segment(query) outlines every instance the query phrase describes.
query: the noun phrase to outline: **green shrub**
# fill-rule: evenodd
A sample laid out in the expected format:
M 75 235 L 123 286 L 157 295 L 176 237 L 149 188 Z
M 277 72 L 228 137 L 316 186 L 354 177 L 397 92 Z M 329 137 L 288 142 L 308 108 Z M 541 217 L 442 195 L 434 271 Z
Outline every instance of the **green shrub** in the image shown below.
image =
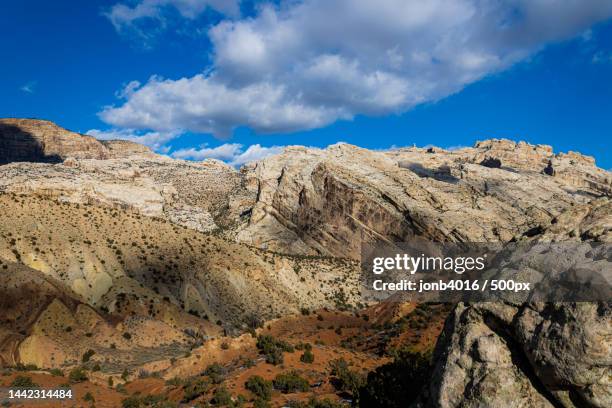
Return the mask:
M 432 367 L 429 354 L 416 353 L 402 349 L 395 357 L 393 362 L 384 365 L 369 373 L 364 387 L 360 390 L 359 399 L 362 406 L 374 406 L 384 408 L 392 408 L 403 407 L 415 402 L 424 387 L 430 379 Z
M 284 358 L 282 350 L 276 348 L 265 354 L 265 361 L 270 364 L 275 365 L 279 365 L 283 364 L 284 360 Z
M 349 393 L 354 397 L 358 397 L 360 388 L 365 384 L 365 380 L 364 376 L 357 372 L 350 369 L 347 362 L 343 359 L 337 359 L 330 362 L 331 374 L 335 377 L 332 381 L 332 383 L 337 390 Z
M 279 374 L 274 378 L 273 382 L 274 388 L 279 390 L 284 393 L 305 392 L 309 390 L 309 384 L 307 380 L 303 378 L 295 371 L 290 371 L 288 372 Z
M 64 374 L 62 370 L 58 368 L 54 368 L 50 370 L 49 369 L 49 373 L 53 376 L 63 376 Z
M 295 348 L 288 343 L 284 341 L 277 339 L 270 335 L 260 335 L 257 339 L 257 348 L 264 353 L 265 353 L 272 348 L 278 348 L 285 352 L 293 352 Z
M 272 408 L 271 404 L 266 400 L 260 399 L 256 399 L 253 403 L 253 408 Z
M 11 387 L 22 388 L 38 388 L 39 386 L 38 384 L 34 383 L 31 377 L 19 375 L 11 382 Z
M 231 394 L 230 393 L 224 386 L 219 386 L 215 391 L 212 398 L 211 403 L 215 405 L 222 406 L 226 406 L 232 404 Z
M 91 357 L 95 354 L 95 351 L 91 349 L 89 349 L 83 354 L 82 358 L 82 362 L 85 363 L 89 361 Z
M 140 408 L 141 406 L 141 402 L 139 397 L 137 396 L 132 396 L 122 400 L 122 408 Z
M 252 359 L 247 358 L 243 360 L 243 364 L 246 368 L 250 368 L 255 366 L 256 364 L 256 362 Z
M 307 350 L 301 355 L 300 360 L 301 362 L 310 364 L 314 362 L 314 355 L 311 350 Z
M 300 342 L 295 347 L 296 350 L 301 350 L 299 351 L 306 350 L 312 350 L 312 346 L 310 343 L 306 343 Z
M 213 363 L 207 367 L 203 373 L 203 375 L 205 375 L 209 377 L 214 384 L 219 384 L 223 382 L 224 380 L 225 370 L 221 365 L 217 363 Z
M 91 393 L 92 392 L 88 392 L 84 395 L 83 399 L 84 401 L 91 402 L 95 402 L 95 399 Z
M 276 365 L 282 364 L 284 360 L 283 356 L 283 352 L 293 352 L 294 348 L 288 343 L 281 340 L 276 339 L 269 335 L 260 335 L 257 339 L 257 347 L 261 354 L 265 355 L 267 364 L 268 363 Z
M 270 400 L 272 393 L 272 383 L 266 380 L 259 376 L 255 375 L 248 378 L 248 379 L 245 383 L 245 388 L 251 392 L 259 398 L 265 400 Z
M 69 378 L 70 382 L 75 383 L 86 381 L 88 378 L 83 368 L 78 367 L 71 370 L 69 374 Z
M 182 402 L 186 403 L 191 401 L 195 399 L 209 391 L 210 387 L 209 382 L 203 379 L 194 379 L 189 381 L 183 386 L 184 394 Z

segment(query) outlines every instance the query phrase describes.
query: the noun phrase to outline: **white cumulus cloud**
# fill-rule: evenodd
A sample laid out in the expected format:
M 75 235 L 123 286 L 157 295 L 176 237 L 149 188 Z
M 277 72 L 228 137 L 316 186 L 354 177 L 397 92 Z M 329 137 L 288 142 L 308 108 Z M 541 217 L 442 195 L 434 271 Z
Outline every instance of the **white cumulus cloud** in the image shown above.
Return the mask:
M 403 112 L 421 103 L 439 100 L 486 76 L 506 69 L 533 54 L 549 43 L 578 36 L 594 24 L 612 16 L 612 1 L 606 0 L 306 0 L 302 1 L 283 1 L 278 5 L 263 5 L 255 17 L 223 21 L 208 30 L 213 49 L 213 63 L 199 74 L 178 79 L 164 79 L 154 76 L 146 83 L 133 86 L 123 93 L 125 100 L 116 106 L 107 106 L 99 116 L 113 126 L 167 132 L 181 129 L 227 137 L 239 126 L 246 126 L 260 133 L 288 132 L 322 127 L 339 119 L 350 119 L 357 115 L 383 115 Z M 160 4 L 160 1 L 144 0 L 138 4 Z
M 207 8 L 211 8 L 225 15 L 236 16 L 239 14 L 239 0 L 140 0 L 132 6 L 124 3 L 118 3 L 114 5 L 104 14 L 111 22 L 118 32 L 140 20 L 145 19 L 163 20 L 163 12 L 165 8 L 171 7 L 177 10 L 182 17 L 190 19 L 194 19 L 204 12 Z
M 237 167 L 250 162 L 259 160 L 272 155 L 281 153 L 284 148 L 279 146 L 263 147 L 259 144 L 251 145 L 245 150 L 243 144 L 233 143 L 227 143 L 213 148 L 209 148 L 205 146 L 199 149 L 193 148 L 177 150 L 170 155 L 173 157 L 179 159 L 204 160 L 205 159 L 216 159 L 224 161 L 232 165 Z
M 86 132 L 87 135 L 92 136 L 100 140 L 126 140 L 141 144 L 149 147 L 155 151 L 165 153 L 169 150 L 167 143 L 177 137 L 180 132 L 160 132 L 156 131 L 144 132 L 139 132 L 132 129 L 116 129 L 104 130 L 92 129 Z

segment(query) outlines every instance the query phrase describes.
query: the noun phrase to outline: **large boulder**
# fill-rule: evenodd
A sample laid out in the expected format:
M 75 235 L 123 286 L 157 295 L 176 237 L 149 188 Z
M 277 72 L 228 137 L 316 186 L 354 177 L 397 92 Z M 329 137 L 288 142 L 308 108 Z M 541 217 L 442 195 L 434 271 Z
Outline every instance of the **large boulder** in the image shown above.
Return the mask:
M 425 393 L 428 406 L 445 408 L 464 407 L 612 407 L 612 305 L 608 303 L 543 303 L 518 306 L 491 302 L 470 305 L 459 304 L 448 319 L 437 346 L 435 357 L 437 361 L 430 387 Z

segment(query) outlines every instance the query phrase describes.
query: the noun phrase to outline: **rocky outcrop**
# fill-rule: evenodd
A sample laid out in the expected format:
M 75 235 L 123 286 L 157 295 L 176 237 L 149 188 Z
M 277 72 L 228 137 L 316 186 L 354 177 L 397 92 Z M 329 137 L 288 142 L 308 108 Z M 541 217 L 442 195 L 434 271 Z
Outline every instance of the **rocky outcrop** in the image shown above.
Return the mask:
M 95 356 L 89 364 L 99 363 L 107 367 L 119 364 L 132 364 L 156 358 L 156 354 L 182 355 L 195 341 L 183 332 L 188 328 L 194 333 L 198 331 L 212 333 L 216 332 L 213 324 L 199 320 L 169 303 L 160 300 L 153 306 L 163 316 L 150 316 L 144 308 L 133 307 L 125 312 L 115 310 L 112 314 L 88 304 L 85 299 L 80 296 L 54 277 L 20 263 L 8 262 L 0 256 L 0 302 L 2 313 L 0 324 L 0 365 L 5 367 L 20 364 L 33 364 L 39 367 L 62 367 L 67 365 L 84 363 L 82 356 L 89 350 L 93 350 Z M 173 348 L 163 347 L 163 343 L 173 344 Z
M 480 303 L 472 305 L 459 304 L 449 318 L 437 347 L 437 363 L 432 381 L 427 391 L 430 403 L 426 406 L 449 408 L 454 407 L 608 407 L 612 405 L 612 306 L 608 303 L 556 303 L 515 306 L 502 303 Z
M 600 408 L 612 406 L 612 305 L 609 301 L 517 304 L 509 295 L 504 301 L 466 304 L 458 304 L 446 322 L 444 331 L 438 340 L 434 357 L 435 365 L 432 379 L 417 406 L 445 408 L 466 407 L 557 407 L 572 408 L 591 407 Z M 595 264 L 602 265 L 601 275 L 607 295 L 602 299 L 608 299 L 612 273 L 607 266 L 605 259 L 609 262 L 612 224 L 612 203 L 608 197 L 601 197 L 582 204 L 574 205 L 553 219 L 551 223 L 519 238 L 525 241 L 595 241 L 602 253 L 596 257 Z M 552 276 L 561 272 L 568 259 L 578 263 L 578 269 L 585 272 L 591 266 L 584 263 L 590 251 L 574 259 L 569 245 L 570 253 L 559 254 L 542 252 L 533 255 L 518 257 L 517 261 L 529 264 L 532 273 L 547 273 Z M 554 293 L 576 289 L 559 285 L 549 289 Z M 588 248 L 593 242 L 583 242 L 575 248 Z M 594 286 L 587 289 L 590 295 L 600 288 Z M 514 273 L 511 266 L 508 273 Z
M 103 159 L 108 157 L 107 149 L 93 137 L 85 136 L 66 130 L 48 121 L 24 119 L 0 119 L 0 165 L 16 161 L 43 162 L 59 162 L 68 157 L 86 157 Z
M 300 251 L 359 258 L 360 244 L 365 241 L 405 241 L 417 236 L 439 242 L 502 242 L 529 240 L 558 241 L 612 241 L 611 173 L 596 167 L 593 159 L 576 153 L 554 154 L 550 147 L 500 140 L 478 142 L 475 147 L 452 151 L 410 148 L 384 152 L 374 152 L 343 144 L 321 150 L 296 147 L 242 169 L 246 188 L 256 192 L 257 199 L 248 223 L 237 235 L 237 240 L 286 252 Z M 435 373 L 423 405 L 435 407 L 602 407 L 611 405 L 612 387 L 612 317 L 610 304 L 580 303 L 518 305 L 502 302 L 459 304 L 449 319 L 437 348 Z M 555 172 L 545 172 L 549 162 Z
M 239 171 L 218 161 L 188 162 L 157 156 L 131 142 L 102 142 L 105 160 L 70 157 L 60 165 L 14 163 L 0 167 L 0 191 L 46 194 L 61 200 L 133 209 L 145 215 L 162 217 L 172 222 L 202 231 L 219 231 L 229 238 L 260 247 L 293 254 L 320 254 L 358 259 L 361 243 L 365 241 L 402 241 L 416 235 L 437 241 L 507 241 L 533 231 L 559 228 L 558 220 L 572 222 L 568 215 L 590 210 L 592 200 L 611 196 L 612 174 L 596 167 L 593 159 L 573 152 L 555 155 L 550 147 L 494 139 L 477 143 L 475 147 L 456 150 L 406 148 L 388 151 L 372 151 L 345 144 L 338 144 L 325 149 L 289 147 L 283 153 L 246 166 Z M 549 161 L 553 164 L 554 177 L 543 172 Z M 573 230 L 570 234 L 577 240 L 585 231 Z M 609 226 L 591 234 L 609 234 Z
M 54 165 L 39 163 L 12 163 L 0 167 L 0 191 L 22 194 L 33 194 L 47 196 L 60 201 L 134 210 L 146 216 L 162 217 L 174 223 L 201 231 L 227 230 L 243 221 L 240 215 L 253 205 L 255 196 L 242 188 L 240 175 L 235 169 L 217 161 L 207 161 L 199 163 L 174 160 L 160 156 L 152 157 L 144 155 L 126 158 L 98 160 L 67 158 L 63 163 Z
M 235 229 L 246 220 L 243 214 L 248 214 L 254 203 L 255 194 L 243 188 L 241 176 L 234 168 L 216 160 L 208 160 L 198 163 L 175 160 L 155 154 L 148 148 L 133 142 L 120 140 L 102 141 L 66 130 L 48 121 L 28 119 L 0 119 L 0 192 L 44 195 L 55 199 L 74 203 L 91 204 L 137 211 L 146 216 L 162 217 L 174 223 L 201 231 L 224 230 L 231 238 Z
M 477 143 L 476 147 L 450 151 L 412 148 L 375 152 L 345 144 L 335 145 L 323 150 L 291 147 L 281 154 L 247 166 L 242 171 L 246 188 L 256 194 L 257 200 L 251 212 L 248 225 L 238 231 L 237 237 L 240 241 L 285 252 L 317 253 L 358 259 L 362 241 L 403 241 L 414 235 L 441 242 L 506 242 L 538 227 L 544 230 L 578 208 L 588 208 L 595 199 L 609 197 L 612 190 L 612 174 L 596 167 L 592 158 L 573 153 L 554 155 L 550 146 L 537 146 L 505 140 L 491 140 Z M 541 172 L 551 160 L 555 168 L 555 176 L 551 177 Z M 493 160 L 496 166 L 480 165 Z M 608 235 L 609 226 L 600 232 Z
M 111 158 L 126 158 L 135 156 L 146 157 L 154 157 L 158 156 L 147 147 L 130 141 L 122 140 L 104 140 L 99 142 L 108 150 L 108 156 Z M 87 157 L 91 159 L 96 157 Z
M 64 129 L 49 121 L 30 119 L 0 119 L 0 165 L 13 162 L 31 162 L 58 163 L 68 158 L 95 159 L 122 158 L 137 155 L 155 156 L 149 149 L 136 143 L 125 141 L 106 141 L 102 142 L 90 136 L 83 135 Z
M 533 231 L 559 230 L 559 221 L 573 222 L 567 214 L 589 213 L 594 199 L 610 197 L 612 190 L 612 174 L 596 167 L 593 159 L 573 152 L 556 154 L 547 146 L 493 139 L 476 143 L 475 147 L 456 150 L 407 148 L 385 151 L 372 151 L 341 143 L 324 149 L 289 147 L 283 153 L 248 165 L 238 171 L 221 162 L 210 160 L 199 163 L 181 161 L 155 155 L 142 146 L 126 141 L 98 141 L 60 128 L 50 122 L 12 119 L 2 121 L 35 136 L 45 159 L 70 156 L 60 165 L 14 163 L 0 167 L 0 191 L 46 194 L 61 200 L 133 209 L 145 215 L 162 217 L 172 222 L 202 231 L 217 231 L 240 242 L 285 253 L 330 255 L 358 259 L 362 241 L 402 241 L 416 235 L 437 241 L 505 242 Z M 578 239 L 585 231 L 575 230 L 554 235 L 559 239 Z M 591 237 L 609 233 L 609 226 L 589 232 Z M 544 171 L 550 162 L 554 172 L 552 177 Z M 13 157 L 24 150 L 11 149 Z

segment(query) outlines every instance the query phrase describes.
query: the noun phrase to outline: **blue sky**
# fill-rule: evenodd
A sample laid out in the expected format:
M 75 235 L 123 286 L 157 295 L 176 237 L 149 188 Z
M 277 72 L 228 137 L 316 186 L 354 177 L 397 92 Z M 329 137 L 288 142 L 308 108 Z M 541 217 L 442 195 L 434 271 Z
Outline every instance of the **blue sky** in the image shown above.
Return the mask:
M 355 0 L 256 3 L 233 0 L 42 1 L 24 0 L 0 4 L 0 40 L 4 56 L 0 69 L 0 117 L 43 117 L 82 134 L 87 132 L 103 138 L 123 137 L 145 143 L 175 157 L 198 159 L 216 157 L 237 164 L 278 151 L 275 147 L 293 144 L 324 146 L 342 141 L 370 148 L 432 144 L 444 147 L 470 145 L 485 138 L 500 137 L 552 145 L 556 151 L 576 150 L 596 157 L 599 166 L 612 169 L 612 27 L 610 2 L 591 0 L 581 2 L 441 0 L 424 7 L 417 2 L 393 0 L 374 2 Z

